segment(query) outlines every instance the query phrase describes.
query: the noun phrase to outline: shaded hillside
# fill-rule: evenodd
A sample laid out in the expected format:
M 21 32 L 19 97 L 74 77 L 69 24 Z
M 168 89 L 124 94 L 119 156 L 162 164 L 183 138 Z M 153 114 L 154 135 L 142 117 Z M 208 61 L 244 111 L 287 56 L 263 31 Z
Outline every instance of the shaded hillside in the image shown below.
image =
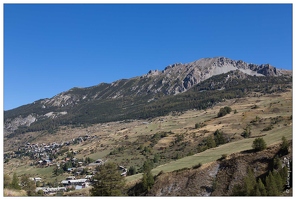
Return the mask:
M 232 196 L 233 194 L 235 185 L 242 185 L 244 177 L 247 177 L 248 168 L 252 170 L 256 179 L 261 178 L 264 182 L 267 175 L 268 175 L 268 171 L 273 170 L 274 164 L 274 159 L 279 156 L 282 167 L 287 166 L 288 160 L 291 165 L 292 156 L 291 153 L 287 155 L 279 155 L 280 145 L 278 144 L 269 147 L 265 150 L 259 152 L 247 151 L 242 152 L 229 155 L 227 158 L 221 161 L 217 161 L 203 165 L 196 169 L 192 168 L 190 169 L 178 170 L 173 172 L 165 173 L 155 177 L 155 183 L 151 189 L 146 195 L 149 196 Z M 281 196 L 292 196 L 292 190 L 289 185 L 289 193 L 282 192 Z M 290 152 L 291 152 L 292 144 L 290 143 Z M 130 192 L 134 190 L 131 188 Z M 129 194 L 133 196 L 133 193 Z

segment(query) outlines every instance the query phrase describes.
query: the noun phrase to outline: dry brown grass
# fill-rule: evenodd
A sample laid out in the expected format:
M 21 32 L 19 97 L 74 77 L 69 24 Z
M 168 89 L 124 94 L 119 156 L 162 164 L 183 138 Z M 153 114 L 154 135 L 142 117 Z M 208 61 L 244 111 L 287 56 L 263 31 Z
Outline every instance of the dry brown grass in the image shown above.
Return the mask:
M 90 191 L 91 187 L 87 188 L 85 188 L 78 190 L 77 190 L 66 192 L 62 195 L 64 196 L 90 196 Z
M 26 191 L 22 190 L 14 190 L 5 188 L 4 191 L 4 197 L 22 197 L 27 196 L 27 195 Z

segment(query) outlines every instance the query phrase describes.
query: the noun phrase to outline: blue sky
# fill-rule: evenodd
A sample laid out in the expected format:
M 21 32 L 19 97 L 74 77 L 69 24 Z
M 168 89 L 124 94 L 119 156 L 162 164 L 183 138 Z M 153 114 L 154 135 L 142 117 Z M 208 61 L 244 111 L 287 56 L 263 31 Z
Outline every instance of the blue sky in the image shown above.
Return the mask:
M 278 68 L 292 70 L 292 4 L 144 4 L 11 4 L 4 4 L 4 24 L 3 28 L 4 42 L 4 66 L 3 70 L 4 86 L 4 110 L 12 109 L 35 101 L 44 98 L 50 98 L 59 93 L 75 87 L 87 87 L 96 85 L 103 82 L 109 83 L 122 78 L 129 78 L 142 75 L 153 69 L 162 70 L 168 65 L 178 62 L 185 63 L 208 57 L 224 56 L 236 60 L 242 60 L 249 63 L 262 64 L 268 63 Z

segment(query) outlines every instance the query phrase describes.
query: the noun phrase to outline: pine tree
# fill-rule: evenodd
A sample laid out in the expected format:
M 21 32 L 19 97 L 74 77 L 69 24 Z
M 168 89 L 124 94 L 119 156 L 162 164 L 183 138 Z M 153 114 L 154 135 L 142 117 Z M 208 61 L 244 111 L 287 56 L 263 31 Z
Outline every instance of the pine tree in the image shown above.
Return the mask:
M 275 179 L 271 172 L 270 171 L 266 179 L 266 188 L 267 196 L 278 196 L 278 189 L 276 184 Z
M 282 142 L 280 151 L 282 155 L 287 155 L 289 152 L 288 148 L 289 150 L 289 146 L 288 143 L 285 137 L 283 135 L 282 140 Z
M 150 160 L 146 160 L 143 165 L 142 168 L 142 170 L 145 174 L 145 172 L 149 172 L 153 167 L 153 162 Z
M 285 187 L 287 179 L 288 174 L 288 170 L 287 166 L 284 166 L 283 168 L 279 170 L 279 173 L 281 177 L 283 185 L 283 187 Z
M 13 175 L 12 181 L 10 187 L 13 189 L 20 190 L 21 188 L 19 184 L 19 180 L 15 172 Z
M 256 138 L 253 142 L 252 146 L 254 150 L 258 151 L 262 151 L 262 150 L 266 149 L 266 143 L 263 138 Z
M 277 171 L 274 170 L 272 173 L 275 179 L 275 181 L 277 188 L 277 189 L 280 194 L 283 190 L 283 184 L 282 179 L 280 175 Z
M 36 194 L 35 190 L 36 188 L 35 182 L 32 180 L 30 180 L 28 175 L 26 174 L 21 177 L 21 181 L 22 189 L 26 191 L 28 195 L 28 196 L 32 196 Z
M 264 185 L 260 178 L 259 179 L 257 183 L 258 188 L 261 194 L 261 196 L 266 196 L 267 194 L 266 195 L 266 190 Z
M 98 171 L 94 176 L 94 184 L 92 189 L 90 190 L 91 196 L 123 196 L 124 194 L 125 180 L 123 176 L 121 176 L 117 166 L 115 163 L 105 163 L 105 164 L 98 167 Z
M 256 179 L 255 179 L 253 171 L 249 168 L 248 167 L 248 172 L 246 177 L 244 179 L 244 188 L 246 196 L 250 196 L 250 195 L 254 194 L 254 191 L 253 191 L 256 184 Z
M 222 145 L 220 144 L 225 144 L 225 142 L 226 144 L 225 139 L 223 135 L 223 132 L 217 129 L 214 133 L 214 139 L 217 146 Z
M 128 170 L 128 175 L 132 175 L 136 174 L 136 168 L 134 166 L 130 166 Z
M 254 194 L 251 196 L 261 196 L 261 193 L 257 184 L 256 183 L 254 190 Z
M 276 155 L 275 159 L 274 157 L 272 164 L 273 162 L 273 167 L 272 165 L 273 169 L 281 169 L 282 168 L 282 164 L 281 161 L 277 155 Z
M 216 146 L 215 140 L 211 137 L 213 136 L 208 136 L 206 139 L 206 146 L 209 148 L 217 147 Z
M 145 172 L 143 175 L 142 182 L 143 186 L 143 190 L 145 191 L 149 191 L 152 187 L 154 184 L 154 178 L 151 172 L 152 171 L 147 171 L 149 172 Z

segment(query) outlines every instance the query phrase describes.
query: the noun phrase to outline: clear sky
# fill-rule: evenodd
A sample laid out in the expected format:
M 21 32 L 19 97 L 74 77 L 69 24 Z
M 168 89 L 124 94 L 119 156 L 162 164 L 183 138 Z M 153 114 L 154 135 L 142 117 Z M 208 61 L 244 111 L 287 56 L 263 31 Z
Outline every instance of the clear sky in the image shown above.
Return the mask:
M 278 68 L 292 70 L 292 4 L 149 4 L 8 4 L 4 4 L 4 24 L 3 28 L 4 44 L 4 65 L 3 69 L 4 87 L 4 111 L 45 98 L 50 98 L 57 94 L 75 87 L 87 87 L 96 85 L 103 82 L 110 83 L 118 79 L 127 78 L 143 75 L 152 69 L 162 70 L 167 66 L 176 62 L 187 63 L 203 58 L 221 56 L 256 64 L 264 64 L 268 63 Z

